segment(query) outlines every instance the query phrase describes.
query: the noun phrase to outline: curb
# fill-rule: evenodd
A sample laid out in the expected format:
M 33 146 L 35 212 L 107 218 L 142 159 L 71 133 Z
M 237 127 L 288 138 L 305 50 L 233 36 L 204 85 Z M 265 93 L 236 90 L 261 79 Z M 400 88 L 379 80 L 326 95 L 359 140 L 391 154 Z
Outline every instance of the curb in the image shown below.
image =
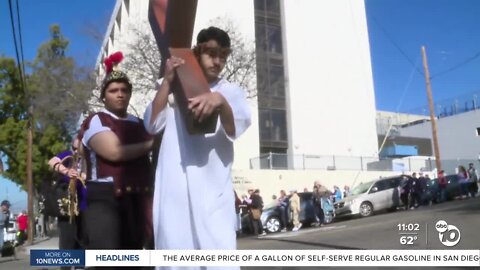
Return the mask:
M 16 258 L 16 256 L 11 256 L 7 257 L 0 257 L 0 264 L 13 261 L 19 260 L 20 259 Z
M 34 241 L 31 245 L 28 245 L 28 244 L 17 247 L 16 252 L 16 254 L 20 254 L 29 255 L 31 249 L 35 249 L 35 246 L 39 245 L 40 243 L 45 242 L 53 238 L 51 237 L 46 237 L 44 238 L 43 238 L 35 240 Z
M 21 259 L 19 257 L 18 259 L 17 248 L 15 248 L 15 253 L 11 256 L 5 256 L 7 257 L 0 256 L 0 264 L 2 263 L 14 261 L 19 260 Z
M 20 260 L 22 260 L 22 258 L 27 256 L 28 258 L 30 250 L 34 248 L 37 245 L 43 242 L 47 241 L 51 239 L 51 237 L 44 237 L 46 238 L 36 239 L 31 245 L 23 244 L 25 245 L 15 247 L 15 254 L 11 256 L 3 257 L 0 256 L 0 264 L 2 263 Z

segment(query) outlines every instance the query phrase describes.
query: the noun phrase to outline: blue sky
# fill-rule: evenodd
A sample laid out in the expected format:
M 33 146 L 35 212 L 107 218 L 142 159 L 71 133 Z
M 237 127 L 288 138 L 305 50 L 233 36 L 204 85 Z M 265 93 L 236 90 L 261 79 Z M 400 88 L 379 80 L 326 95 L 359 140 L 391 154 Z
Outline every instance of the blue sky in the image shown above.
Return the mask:
M 21 189 L 18 185 L 4 178 L 0 177 L 0 200 L 8 199 L 12 205 L 10 210 L 14 213 L 18 213 L 22 211 L 27 209 L 27 193 Z
M 479 18 L 480 10 L 480 1 L 472 0 L 366 0 L 366 5 L 372 61 L 377 109 L 393 111 L 407 111 L 427 104 L 425 77 L 417 71 L 411 76 L 415 64 L 422 73 L 423 67 L 421 60 L 421 45 L 426 47 L 429 68 L 432 79 L 431 81 L 434 100 L 439 101 L 475 92 L 480 92 L 480 22 Z M 460 65 L 474 56 L 478 56 L 467 63 Z M 400 98 L 405 91 L 405 97 L 400 104 Z M 444 72 L 458 66 L 459 67 L 449 72 Z
M 37 52 L 37 48 L 44 42 L 49 40 L 49 26 L 56 23 L 60 25 L 63 35 L 70 40 L 68 55 L 73 56 L 80 65 L 85 66 L 94 66 L 101 43 L 90 36 L 87 30 L 93 27 L 95 32 L 104 33 L 110 18 L 115 2 L 114 0 L 34 0 L 18 0 L 20 11 L 24 57 L 25 60 L 33 60 Z M 0 55 L 4 55 L 15 58 L 15 52 L 11 27 L 9 7 L 7 0 L 0 0 Z M 27 194 L 23 191 L 14 183 L 0 176 L 0 201 L 8 197 L 12 205 L 12 211 L 17 213 L 26 208 L 27 202 Z M 16 14 L 15 6 L 16 0 L 12 0 L 13 8 L 13 13 Z
M 49 41 L 49 26 L 52 24 L 59 24 L 63 34 L 70 42 L 68 54 L 76 59 L 77 63 L 86 66 L 91 66 L 95 63 L 99 50 L 101 44 L 89 35 L 87 29 L 92 29 L 98 33 L 104 33 L 110 18 L 113 8 L 115 4 L 115 0 L 31 0 L 12 0 L 13 10 L 14 15 L 16 16 L 15 3 L 18 1 L 20 11 L 24 56 L 24 60 L 32 60 L 35 56 L 37 52 L 37 48 L 44 42 Z M 8 56 L 15 57 L 15 51 L 13 45 L 13 40 L 8 0 L 1 0 L 0 5 L 0 54 L 4 54 Z
M 411 76 L 415 63 L 417 69 L 423 72 L 420 50 L 421 45 L 426 45 L 430 71 L 433 77 L 432 86 L 435 100 L 441 100 L 480 90 L 480 21 L 477 16 L 480 12 L 480 1 L 474 0 L 365 0 L 370 42 L 377 109 L 393 111 L 407 111 L 427 104 L 424 76 L 417 71 Z M 104 33 L 114 5 L 115 0 L 44 0 L 40 1 L 28 0 L 19 0 L 25 59 L 30 61 L 35 56 L 38 46 L 49 39 L 48 26 L 56 22 L 61 26 L 63 34 L 70 40 L 69 55 L 73 56 L 81 65 L 94 66 L 101 43 L 88 35 L 86 29 L 93 29 L 98 33 Z M 13 41 L 9 17 L 8 0 L 0 1 L 0 54 L 14 57 Z M 476 55 L 478 57 L 450 72 L 435 77 L 435 75 L 458 65 Z M 405 91 L 405 98 L 400 99 Z M 12 0 L 15 6 L 16 0 Z
M 426 46 L 432 82 L 432 88 L 435 102 L 480 91 L 480 1 L 474 0 L 365 0 L 368 24 L 377 110 L 382 110 L 407 112 L 427 104 L 424 76 L 414 68 L 423 72 L 420 47 Z M 70 40 L 69 55 L 73 56 L 81 65 L 94 66 L 101 43 L 88 35 L 86 29 L 93 29 L 98 33 L 104 33 L 115 3 L 115 0 L 19 0 L 24 53 L 25 60 L 32 60 L 39 45 L 49 39 L 48 26 L 54 23 L 59 24 L 65 37 Z M 0 55 L 15 56 L 11 29 L 8 0 L 0 1 Z M 6 186 L 5 181 L 0 180 L 0 199 L 6 196 L 6 187 L 11 197 L 16 187 Z M 455 67 L 452 71 L 443 73 Z M 15 6 L 16 0 L 12 0 Z

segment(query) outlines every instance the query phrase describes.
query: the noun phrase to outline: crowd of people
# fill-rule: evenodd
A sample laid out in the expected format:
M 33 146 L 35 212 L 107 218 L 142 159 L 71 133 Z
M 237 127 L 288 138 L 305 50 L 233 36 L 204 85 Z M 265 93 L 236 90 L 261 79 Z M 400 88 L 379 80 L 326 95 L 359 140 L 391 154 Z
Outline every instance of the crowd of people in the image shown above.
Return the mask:
M 433 201 L 439 202 L 443 202 L 447 200 L 447 189 L 448 181 L 444 171 L 441 171 L 438 176 L 438 182 L 434 184 L 427 184 L 431 179 L 428 174 L 421 172 L 412 174 L 411 177 L 405 177 L 398 186 L 400 199 L 405 209 L 415 209 L 422 205 L 429 204 Z M 264 207 L 262 198 L 258 189 L 249 189 L 247 194 L 242 195 L 241 199 L 237 197 L 236 193 L 237 232 L 241 234 L 242 228 L 241 218 L 247 215 L 255 236 L 261 237 L 266 235 L 260 217 Z M 291 230 L 294 232 L 299 230 L 303 226 L 299 220 L 300 204 L 300 200 L 296 190 L 290 190 L 289 195 L 284 190 L 280 190 L 279 196 L 273 195 L 271 203 L 267 204 L 266 208 L 270 208 L 274 207 L 279 215 L 281 226 L 281 232 L 286 232 L 289 224 L 293 226 Z M 345 184 L 343 191 L 339 186 L 334 185 L 331 191 L 324 186 L 318 181 L 314 181 L 312 199 L 317 222 L 311 224 L 314 226 L 321 226 L 325 224 L 324 207 L 325 203 L 332 204 L 351 195 L 351 191 L 349 186 Z M 478 174 L 472 162 L 467 169 L 463 166 L 458 166 L 457 171 L 458 185 L 451 191 L 457 199 L 466 199 L 475 197 L 478 191 L 479 179 Z M 428 185 L 434 185 L 437 189 L 428 190 Z M 303 192 L 308 192 L 309 188 L 304 188 Z
M 447 199 L 447 191 L 449 183 L 444 170 L 443 170 L 438 173 L 437 183 L 433 183 L 429 184 L 434 187 L 428 190 L 428 183 L 432 180 L 429 175 L 421 172 L 412 174 L 411 177 L 402 181 L 399 187 L 400 198 L 406 210 L 407 209 L 415 209 L 422 205 L 429 204 L 434 201 L 439 202 L 445 202 Z M 458 180 L 457 184 L 450 189 L 451 195 L 450 193 L 451 198 L 466 199 L 475 197 L 478 191 L 478 174 L 473 163 L 470 163 L 468 170 L 462 165 L 458 166 L 456 176 Z
M 238 198 L 235 191 L 236 203 L 237 224 L 236 228 L 238 234 L 242 232 L 242 217 L 246 216 L 254 235 L 261 237 L 266 235 L 261 220 L 261 215 L 264 208 L 275 208 L 280 217 L 281 232 L 287 232 L 290 222 L 292 225 L 291 231 L 296 232 L 304 225 L 300 221 L 299 216 L 301 209 L 300 198 L 296 189 L 291 189 L 288 194 L 285 190 L 280 190 L 279 196 L 273 195 L 271 203 L 264 207 L 263 199 L 260 195 L 260 190 L 256 188 L 248 189 L 248 194 L 243 194 L 242 198 Z M 313 186 L 312 199 L 312 203 L 316 220 L 312 225 L 318 227 L 326 224 L 324 210 L 328 208 L 333 208 L 333 203 L 344 198 L 350 194 L 350 190 L 349 186 L 345 186 L 342 192 L 338 186 L 334 186 L 332 190 L 327 189 L 325 186 L 321 185 L 319 181 L 315 181 Z M 303 192 L 308 192 L 308 188 L 304 188 Z

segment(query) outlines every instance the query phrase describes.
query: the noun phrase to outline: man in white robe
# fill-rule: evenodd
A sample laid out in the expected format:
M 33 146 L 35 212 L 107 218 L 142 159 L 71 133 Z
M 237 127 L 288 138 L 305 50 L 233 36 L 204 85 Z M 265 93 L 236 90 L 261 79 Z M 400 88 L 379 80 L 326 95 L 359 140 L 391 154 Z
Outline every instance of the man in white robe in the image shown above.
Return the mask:
M 227 33 L 215 26 L 201 31 L 197 37 L 197 56 L 211 89 L 211 93 L 204 94 L 189 100 L 189 106 L 195 118 L 201 121 L 218 110 L 219 116 L 215 133 L 198 135 L 191 135 L 187 132 L 185 123 L 177 106 L 168 97 L 175 68 L 184 63 L 183 59 L 173 57 L 167 60 L 165 76 L 157 85 L 157 94 L 146 110 L 144 120 L 147 131 L 154 135 L 164 130 L 156 171 L 153 216 L 156 249 L 236 249 L 235 216 L 235 198 L 231 178 L 231 168 L 233 161 L 233 141 L 241 135 L 249 126 L 251 122 L 250 111 L 244 90 L 237 86 L 219 77 L 230 51 L 230 39 Z

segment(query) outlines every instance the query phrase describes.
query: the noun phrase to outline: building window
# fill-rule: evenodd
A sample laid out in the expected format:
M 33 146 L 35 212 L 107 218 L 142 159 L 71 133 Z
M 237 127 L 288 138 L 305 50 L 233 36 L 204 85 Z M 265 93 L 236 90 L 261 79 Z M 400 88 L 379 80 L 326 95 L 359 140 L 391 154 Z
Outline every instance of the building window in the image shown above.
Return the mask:
M 476 132 L 477 136 L 480 136 L 480 127 L 478 127 L 477 129 L 476 127 Z
M 266 36 L 268 47 L 268 52 L 274 54 L 282 54 L 282 45 L 281 34 L 281 30 L 280 26 L 267 26 L 266 29 Z
M 280 14 L 280 0 L 254 0 L 255 16 L 255 32 L 256 48 L 258 103 L 259 111 L 260 147 L 260 152 L 263 153 L 274 150 L 275 153 L 285 153 L 288 148 L 287 126 L 286 117 L 285 82 L 283 52 L 282 35 L 282 28 Z
M 262 145 L 264 145 L 260 147 L 285 147 L 287 144 L 287 130 L 286 115 L 285 110 L 269 109 L 259 109 L 260 136 L 260 140 Z

